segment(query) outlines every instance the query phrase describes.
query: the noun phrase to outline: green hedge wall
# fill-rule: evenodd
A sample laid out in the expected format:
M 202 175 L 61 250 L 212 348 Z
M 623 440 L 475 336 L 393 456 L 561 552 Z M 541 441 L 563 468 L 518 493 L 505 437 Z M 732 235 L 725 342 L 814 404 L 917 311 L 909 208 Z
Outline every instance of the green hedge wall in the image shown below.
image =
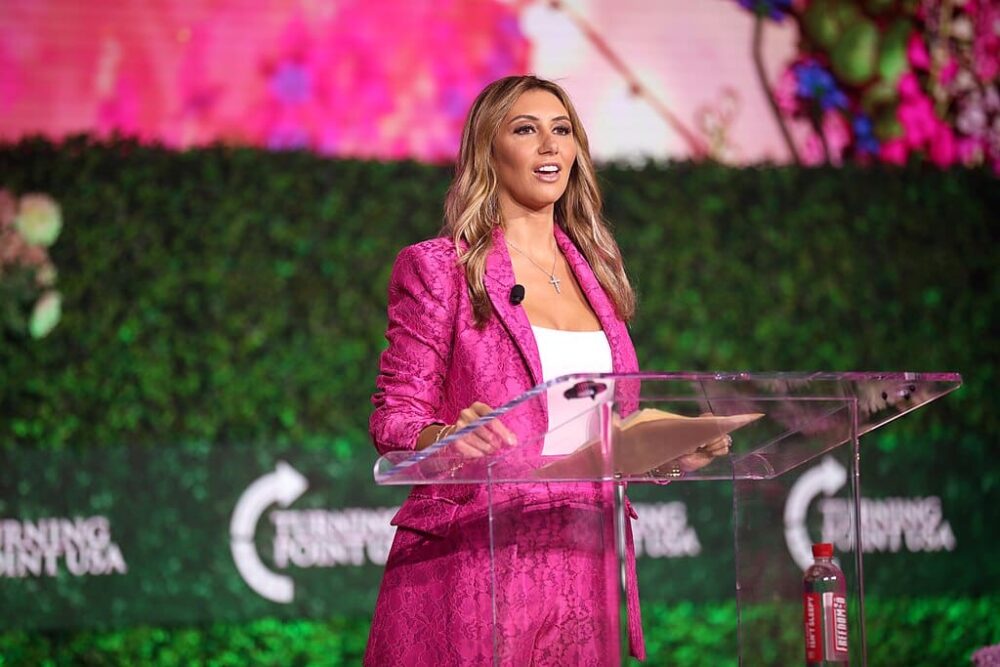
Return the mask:
M 36 342 L 4 332 L 0 347 L 0 448 L 59 451 L 123 445 L 193 447 L 210 444 L 307 447 L 363 472 L 374 458 L 366 437 L 368 404 L 384 329 L 385 286 L 392 259 L 401 246 L 435 234 L 450 170 L 408 163 L 329 161 L 308 154 L 215 148 L 178 154 L 125 141 L 102 144 L 79 138 L 57 145 L 38 140 L 0 147 L 0 184 L 20 193 L 43 190 L 61 202 L 65 231 L 51 251 L 64 297 L 62 321 L 48 338 Z M 989 553 L 1000 517 L 1000 473 L 993 454 L 999 431 L 996 400 L 997 224 L 1000 213 L 1000 189 L 990 173 L 925 169 L 732 169 L 710 164 L 650 164 L 640 168 L 606 167 L 601 171 L 608 211 L 640 294 L 640 310 L 631 330 L 645 368 L 745 370 L 955 370 L 965 374 L 964 389 L 867 439 L 863 480 L 881 495 L 939 495 L 957 536 L 959 551 L 907 559 L 904 576 L 880 554 L 866 559 L 866 582 L 876 601 L 869 609 L 870 649 L 929 658 L 923 664 L 942 664 L 1000 636 L 1000 625 L 982 606 L 1000 591 L 1000 568 Z M 184 663 L 229 664 L 254 658 L 266 663 L 287 650 L 307 663 L 356 659 L 367 626 L 362 618 L 167 629 L 147 628 L 66 633 L 0 633 L 0 652 L 7 662 Z M 681 639 L 653 650 L 653 663 L 710 664 L 713 642 Z M 893 600 L 902 593 L 925 599 L 918 622 Z M 662 609 L 664 628 L 685 623 L 681 606 Z M 896 632 L 924 624 L 947 637 L 928 647 L 927 632 Z M 872 664 L 918 664 L 886 658 Z
M 249 664 L 267 666 L 357 665 L 361 663 L 368 627 L 365 619 L 340 617 L 324 620 L 292 620 L 264 619 L 242 624 L 219 623 L 204 627 L 138 627 L 114 631 L 88 631 L 69 635 L 33 635 L 23 632 L 0 633 L 0 665 L 31 665 L 41 667 L 68 665 L 99 667 L 116 665 L 178 667 L 239 667 Z M 868 664 L 883 667 L 905 667 L 968 664 L 973 648 L 997 641 L 996 610 L 1000 605 L 1000 596 L 969 600 L 918 598 L 868 601 Z M 699 667 L 735 664 L 731 653 L 723 649 L 734 643 L 733 620 L 736 612 L 734 603 L 725 602 L 699 605 L 688 603 L 643 605 L 649 665 L 670 665 L 674 667 Z M 777 633 L 799 635 L 800 610 L 796 609 L 789 612 L 765 610 L 761 613 L 773 618 Z M 800 655 L 774 655 L 770 665 L 791 665 L 800 663 Z

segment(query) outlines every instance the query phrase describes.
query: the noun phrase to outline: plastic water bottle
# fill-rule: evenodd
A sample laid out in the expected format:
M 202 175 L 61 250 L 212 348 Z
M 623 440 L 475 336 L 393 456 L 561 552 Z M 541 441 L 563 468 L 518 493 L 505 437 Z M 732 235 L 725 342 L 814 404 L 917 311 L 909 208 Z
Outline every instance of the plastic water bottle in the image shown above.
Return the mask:
M 806 663 L 808 667 L 848 664 L 848 620 L 845 576 L 833 560 L 833 546 L 827 542 L 812 545 L 814 564 L 805 572 L 803 586 L 804 624 Z

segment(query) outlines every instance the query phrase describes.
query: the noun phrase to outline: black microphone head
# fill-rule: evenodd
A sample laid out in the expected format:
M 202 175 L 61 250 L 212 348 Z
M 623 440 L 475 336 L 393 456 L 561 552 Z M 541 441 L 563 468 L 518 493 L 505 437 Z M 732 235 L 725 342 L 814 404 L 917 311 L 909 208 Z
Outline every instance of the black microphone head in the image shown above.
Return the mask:
M 510 295 L 510 303 L 515 306 L 520 304 L 523 300 L 525 296 L 525 289 L 523 285 L 519 284 L 515 284 L 511 290 Z

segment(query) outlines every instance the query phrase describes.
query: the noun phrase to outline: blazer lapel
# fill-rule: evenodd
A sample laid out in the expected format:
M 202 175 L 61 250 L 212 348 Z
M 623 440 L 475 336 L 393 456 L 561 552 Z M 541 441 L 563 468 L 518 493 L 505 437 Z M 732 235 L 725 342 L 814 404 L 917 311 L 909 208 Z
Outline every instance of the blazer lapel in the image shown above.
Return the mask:
M 487 258 L 485 273 L 485 287 L 499 320 L 506 329 L 519 350 L 530 372 L 532 387 L 542 382 L 542 373 L 540 357 L 530 323 L 523 308 L 510 304 L 510 293 L 515 283 L 512 265 L 501 228 L 497 226 L 493 231 L 492 247 Z
M 618 318 L 613 304 L 598 281 L 587 261 L 564 230 L 557 224 L 555 228 L 555 236 L 560 249 L 567 260 L 583 293 L 598 319 L 607 337 L 611 351 L 614 372 L 627 372 L 632 370 L 626 356 L 627 331 L 623 322 Z

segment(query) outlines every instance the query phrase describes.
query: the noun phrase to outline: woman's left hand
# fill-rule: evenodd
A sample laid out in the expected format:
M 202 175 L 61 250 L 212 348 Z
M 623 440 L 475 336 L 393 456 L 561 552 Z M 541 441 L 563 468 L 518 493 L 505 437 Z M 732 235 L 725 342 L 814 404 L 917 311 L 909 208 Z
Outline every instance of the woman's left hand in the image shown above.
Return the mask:
M 699 469 L 709 464 L 719 457 L 728 456 L 732 445 L 732 440 L 729 435 L 725 435 L 697 448 L 694 452 L 680 457 L 674 461 L 681 472 L 691 472 Z
M 678 477 L 687 472 L 692 472 L 704 467 L 718 458 L 729 455 L 732 445 L 732 437 L 726 434 L 698 447 L 695 451 L 677 458 L 659 467 L 657 471 L 660 475 L 664 474 L 669 477 Z M 706 416 L 712 413 L 707 413 L 700 416 Z

